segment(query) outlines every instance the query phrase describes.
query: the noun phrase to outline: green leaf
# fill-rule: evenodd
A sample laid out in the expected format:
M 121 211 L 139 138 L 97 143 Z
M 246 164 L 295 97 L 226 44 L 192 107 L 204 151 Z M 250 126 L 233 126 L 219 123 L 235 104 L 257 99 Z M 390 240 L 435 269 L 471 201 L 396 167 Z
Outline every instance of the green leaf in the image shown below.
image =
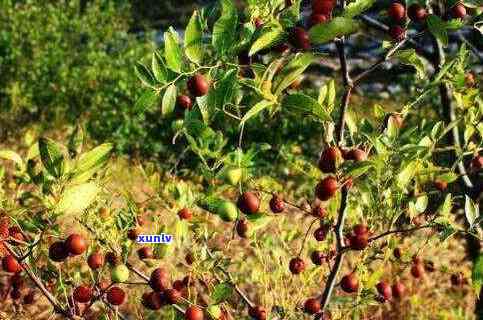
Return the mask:
M 135 67 L 135 73 L 136 75 L 141 81 L 144 85 L 150 87 L 154 87 L 156 83 L 156 82 L 153 75 L 149 69 L 143 64 L 139 62 L 136 62 Z
M 230 283 L 226 282 L 221 282 L 223 283 L 220 283 L 215 286 L 211 295 L 211 297 L 213 304 L 218 304 L 225 301 L 230 298 L 233 292 L 233 287 Z
M 93 169 L 97 169 L 94 171 L 97 171 L 105 165 L 110 157 L 113 146 L 111 143 L 105 143 L 100 145 L 88 152 L 82 154 L 76 164 L 76 167 L 74 171 L 74 175 L 80 175 L 85 173 L 89 171 L 93 173 Z
M 236 31 L 238 26 L 238 17 L 236 9 L 232 0 L 221 0 L 222 7 L 222 11 L 221 16 L 215 23 L 213 27 L 212 39 L 212 43 L 216 51 L 221 55 L 225 55 L 227 51 L 231 49 L 234 44 L 235 40 Z
M 443 203 L 438 210 L 439 214 L 442 216 L 446 216 L 450 214 L 451 210 L 453 205 L 452 198 L 451 194 L 447 194 Z
M 268 27 L 262 29 L 260 36 L 255 40 L 250 49 L 249 54 L 251 56 L 263 49 L 271 47 L 280 42 L 284 38 L 285 34 L 282 28 L 278 27 Z
M 370 8 L 375 2 L 375 0 L 357 0 L 347 5 L 342 14 L 345 18 L 352 18 L 362 13 Z
M 448 42 L 448 35 L 445 22 L 439 17 L 435 15 L 429 15 L 426 20 L 426 23 L 430 32 L 438 39 L 439 39 L 444 46 L 447 46 Z
M 398 174 L 397 179 L 397 183 L 400 188 L 405 188 L 414 177 L 416 172 L 417 166 L 417 161 L 413 161 L 406 165 L 406 167 Z
M 173 84 L 166 89 L 162 101 L 162 114 L 164 117 L 170 114 L 174 111 L 176 105 L 177 93 L 177 87 Z
M 309 96 L 299 93 L 289 95 L 284 98 L 282 102 L 282 107 L 299 113 L 307 113 L 312 115 L 318 118 L 323 121 L 331 121 L 331 117 L 315 99 Z
M 149 109 L 155 105 L 156 105 L 159 99 L 159 95 L 153 90 L 152 89 L 148 89 L 142 94 L 136 102 L 134 106 L 134 110 L 137 112 L 142 112 L 147 109 Z
M 266 100 L 263 100 L 259 102 L 248 111 L 243 117 L 240 123 L 240 126 L 244 125 L 245 122 L 265 109 L 273 105 L 274 103 L 270 101 Z
M 57 178 L 61 177 L 64 172 L 64 155 L 61 150 L 61 147 L 57 143 L 50 139 L 46 138 L 40 138 L 38 144 L 39 142 L 39 150 L 42 163 L 46 170 L 53 176 Z
M 61 213 L 70 214 L 80 214 L 86 209 L 95 201 L 96 197 L 100 190 L 100 188 L 94 183 L 84 183 L 86 184 L 75 185 L 68 188 L 63 192 L 61 197 L 55 208 L 57 212 Z
M 164 56 L 168 68 L 178 73 L 180 73 L 182 69 L 183 57 L 178 35 L 176 31 L 171 27 L 170 27 L 168 31 L 164 33 L 164 37 L 165 47 Z
M 406 50 L 399 50 L 395 55 L 395 57 L 399 59 L 400 62 L 404 64 L 413 66 L 416 69 L 418 78 L 421 79 L 425 78 L 426 72 L 426 65 L 424 60 L 418 55 L 414 49 L 408 49 Z
M 185 53 L 189 60 L 197 64 L 201 63 L 203 59 L 203 52 L 204 54 L 202 43 L 203 30 L 201 22 L 198 11 L 194 11 L 190 19 L 185 32 L 184 43 Z
M 359 162 L 351 161 L 347 161 L 343 163 L 342 167 L 343 173 L 344 171 L 344 176 L 349 176 L 353 178 L 354 179 L 359 177 L 366 173 L 369 170 L 374 167 L 374 163 L 371 161 L 357 161 Z
M 154 77 L 159 83 L 164 84 L 168 81 L 168 71 L 162 58 L 157 51 L 152 53 L 152 59 L 151 63 L 152 67 L 152 72 L 154 76 Z
M 227 71 L 224 75 L 220 80 L 216 82 L 212 89 L 209 93 L 208 98 L 208 103 L 211 109 L 217 108 L 222 109 L 226 104 L 231 102 L 233 98 L 235 92 L 238 69 L 232 69 Z
M 275 95 L 277 96 L 280 94 L 296 80 L 302 75 L 307 68 L 314 60 L 314 56 L 308 52 L 303 54 L 298 54 L 286 65 L 282 69 L 279 74 L 275 76 L 273 85 L 275 89 Z
M 476 295 L 479 296 L 483 283 L 483 254 L 482 252 L 475 260 L 473 265 L 472 274 L 472 285 L 474 289 Z
M 310 39 L 312 44 L 323 44 L 328 42 L 336 38 L 353 33 L 360 29 L 360 23 L 350 18 L 341 17 L 337 17 L 326 23 L 317 25 L 310 29 L 309 34 Z
M 470 228 L 472 228 L 479 217 L 479 205 L 473 202 L 473 201 L 469 196 L 465 195 L 465 215 L 468 222 L 470 226 Z
M 416 199 L 415 208 L 416 209 L 418 213 L 422 213 L 426 210 L 428 203 L 428 197 L 425 195 L 421 196 L 420 196 Z

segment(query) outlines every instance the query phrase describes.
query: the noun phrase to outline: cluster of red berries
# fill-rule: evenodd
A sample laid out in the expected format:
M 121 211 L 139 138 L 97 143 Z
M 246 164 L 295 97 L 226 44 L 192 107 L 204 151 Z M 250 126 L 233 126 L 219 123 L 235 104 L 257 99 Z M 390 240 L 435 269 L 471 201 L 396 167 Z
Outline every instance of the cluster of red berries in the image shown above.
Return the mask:
M 201 97 L 206 95 L 210 89 L 210 85 L 208 80 L 200 73 L 196 73 L 196 74 L 189 78 L 187 82 L 187 88 L 192 97 Z M 176 105 L 182 111 L 191 110 L 193 106 L 192 98 L 188 95 L 178 95 Z
M 336 147 L 328 147 L 321 153 L 318 164 L 320 170 L 325 173 L 335 173 L 340 163 L 345 160 L 356 161 L 363 161 L 367 159 L 367 154 L 363 149 L 355 148 L 350 150 L 340 149 Z M 338 189 L 338 184 L 337 179 L 333 176 L 328 176 L 321 180 L 317 185 L 315 189 L 315 194 L 317 198 L 323 201 L 326 201 L 332 198 L 336 193 Z M 349 189 L 352 185 L 352 179 L 348 178 L 343 185 Z
M 369 237 L 370 233 L 368 227 L 364 224 L 359 224 L 355 226 L 354 225 L 353 232 L 348 236 L 347 240 L 347 244 L 351 249 L 356 250 L 363 250 L 368 246 L 369 242 Z
M 72 234 L 64 241 L 57 241 L 52 244 L 49 248 L 49 257 L 52 261 L 59 262 L 63 261 L 70 255 L 74 256 L 79 255 L 85 252 L 88 246 L 87 242 L 81 235 L 77 234 Z

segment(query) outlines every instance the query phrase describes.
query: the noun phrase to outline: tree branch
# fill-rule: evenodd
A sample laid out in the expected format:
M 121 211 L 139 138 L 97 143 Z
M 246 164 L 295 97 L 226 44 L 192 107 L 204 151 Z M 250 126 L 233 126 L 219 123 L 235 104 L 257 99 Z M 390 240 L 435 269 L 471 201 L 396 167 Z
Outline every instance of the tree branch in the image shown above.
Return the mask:
M 37 287 L 47 299 L 54 308 L 54 310 L 69 319 L 75 319 L 71 312 L 64 308 L 60 303 L 47 289 L 42 282 L 33 272 L 26 264 L 22 264 L 22 268 Z M 14 258 L 18 260 L 21 258 L 12 248 L 8 243 L 4 242 L 4 245 L 7 250 Z

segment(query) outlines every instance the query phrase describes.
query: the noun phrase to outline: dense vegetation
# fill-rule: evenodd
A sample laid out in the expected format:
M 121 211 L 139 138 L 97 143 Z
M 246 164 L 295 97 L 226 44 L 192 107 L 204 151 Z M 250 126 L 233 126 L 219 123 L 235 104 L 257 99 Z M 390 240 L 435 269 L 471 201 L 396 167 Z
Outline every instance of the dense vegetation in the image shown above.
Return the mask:
M 164 27 L 162 41 L 150 29 L 157 14 L 134 2 L 98 1 L 5 1 L 0 4 L 0 123 L 4 138 L 0 145 L 0 227 L 3 276 L 0 289 L 5 302 L 1 310 L 12 317 L 112 319 L 334 319 L 463 319 L 483 317 L 483 307 L 478 297 L 483 283 L 483 257 L 480 253 L 483 113 L 478 45 L 465 38 L 467 32 L 480 32 L 481 9 L 472 1 L 391 2 L 314 0 L 309 2 L 278 0 L 217 1 L 193 11 L 183 28 L 180 22 L 173 22 L 179 29 Z M 173 235 L 172 244 L 150 244 L 139 242 L 147 235 Z M 375 56 L 359 55 L 369 34 L 375 41 Z M 384 93 L 369 90 L 371 83 L 383 79 Z

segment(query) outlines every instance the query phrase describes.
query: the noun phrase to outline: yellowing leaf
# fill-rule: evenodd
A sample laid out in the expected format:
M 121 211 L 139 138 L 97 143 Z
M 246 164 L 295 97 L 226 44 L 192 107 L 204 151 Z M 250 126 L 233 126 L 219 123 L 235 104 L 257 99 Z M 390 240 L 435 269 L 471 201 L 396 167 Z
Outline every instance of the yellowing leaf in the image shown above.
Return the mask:
M 96 184 L 91 182 L 92 183 L 86 183 L 69 187 L 64 191 L 59 202 L 57 204 L 55 208 L 57 212 L 67 214 L 80 214 L 92 204 L 95 200 L 98 193 L 99 193 L 100 189 Z

